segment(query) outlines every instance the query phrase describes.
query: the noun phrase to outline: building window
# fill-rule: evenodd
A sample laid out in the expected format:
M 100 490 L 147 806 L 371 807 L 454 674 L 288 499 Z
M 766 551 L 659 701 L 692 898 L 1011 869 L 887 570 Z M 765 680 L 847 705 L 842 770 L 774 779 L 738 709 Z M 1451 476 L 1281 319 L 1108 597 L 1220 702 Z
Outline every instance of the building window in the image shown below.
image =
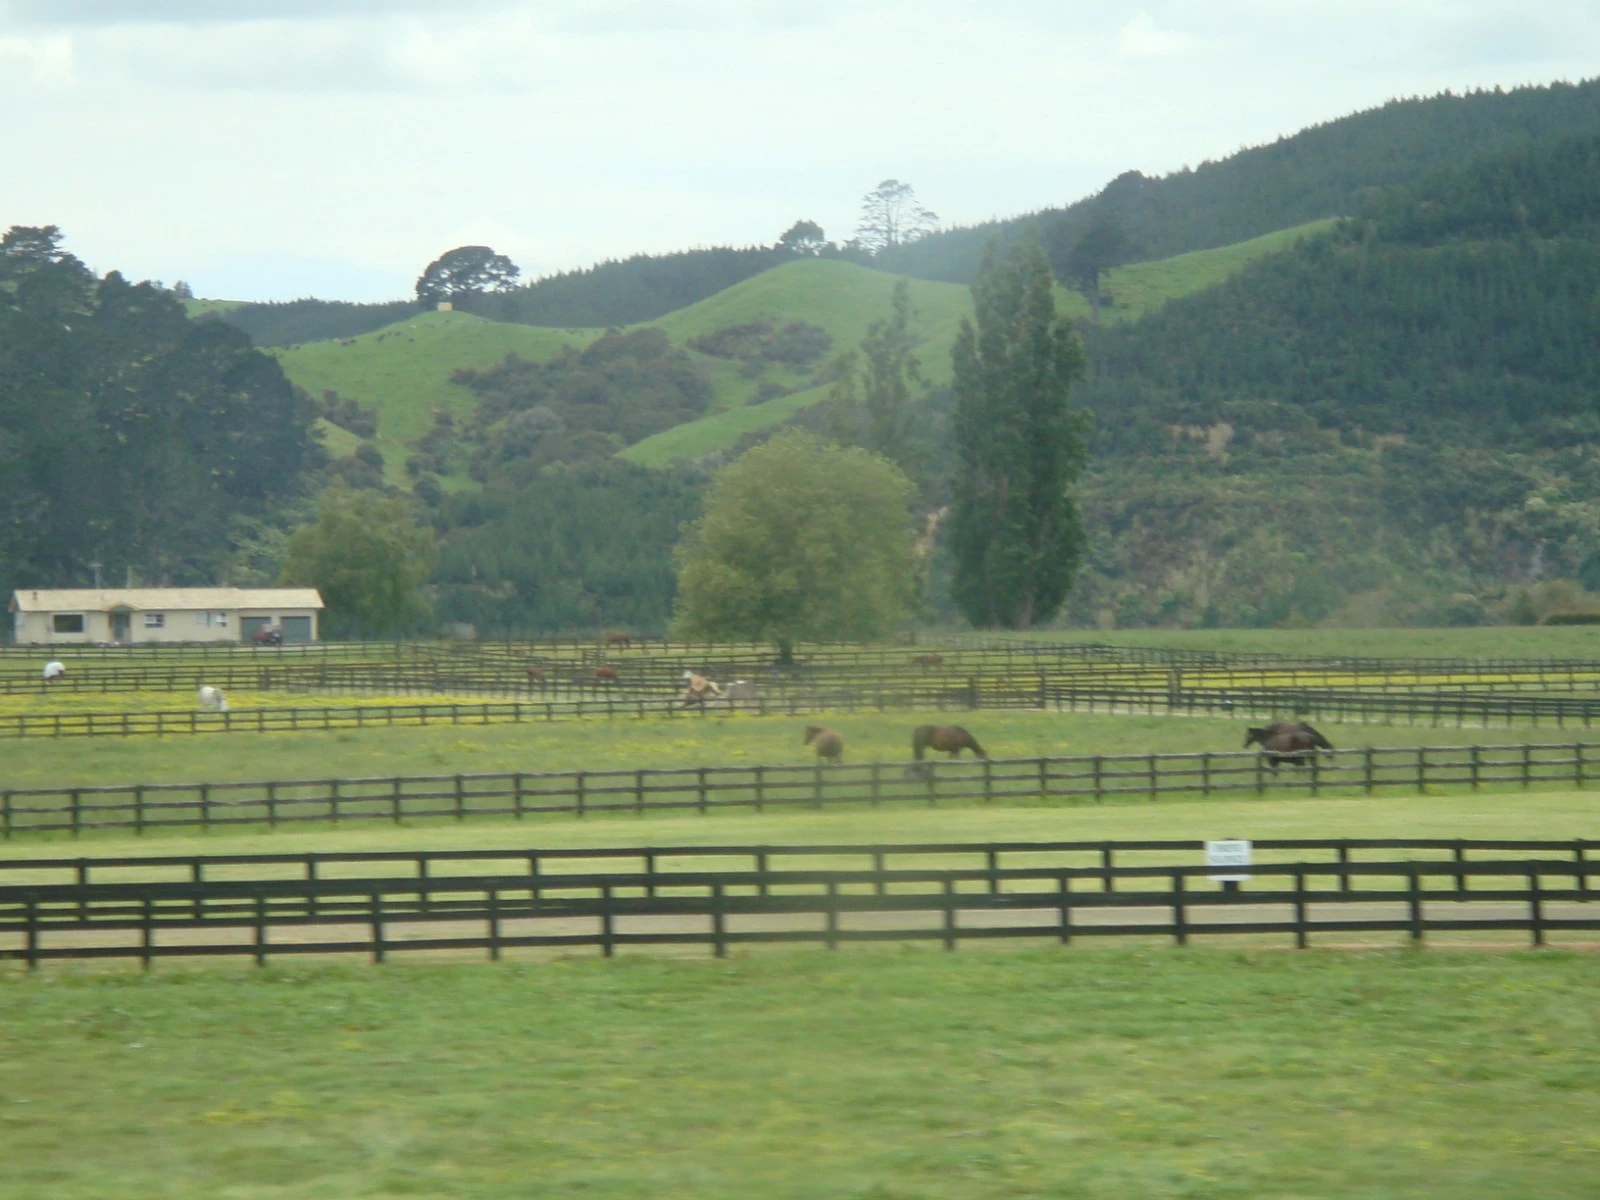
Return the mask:
M 53 614 L 52 630 L 56 633 L 73 633 L 80 634 L 85 631 L 85 618 L 83 614 Z
M 143 622 L 146 629 L 157 629 L 164 628 L 165 622 L 165 613 L 145 613 Z
M 228 622 L 228 612 L 200 612 L 196 614 L 196 624 L 203 627 L 212 627 L 227 628 Z

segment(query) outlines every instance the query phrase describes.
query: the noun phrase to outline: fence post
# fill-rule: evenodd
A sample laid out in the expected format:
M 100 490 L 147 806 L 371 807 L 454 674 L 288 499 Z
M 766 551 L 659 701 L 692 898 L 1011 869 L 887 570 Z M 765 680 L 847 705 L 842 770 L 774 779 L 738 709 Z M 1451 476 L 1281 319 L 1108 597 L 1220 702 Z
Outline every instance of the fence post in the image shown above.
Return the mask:
M 1103 802 L 1103 756 L 1095 755 L 1093 759 L 1092 771 L 1094 800 L 1097 804 Z
M 1105 873 L 1103 877 L 1103 890 L 1108 893 L 1115 891 L 1115 881 L 1112 874 L 1114 850 L 1109 842 L 1102 845 L 1101 854 L 1102 867 Z
M 707 769 L 702 767 L 697 769 L 697 796 L 698 812 L 704 816 L 708 810 Z M 820 781 L 819 779 L 818 804 L 819 808 L 821 803 L 820 792 Z
M 269 828 L 275 828 L 278 822 L 276 784 L 269 782 L 267 786 L 266 800 Z
M 1070 878 L 1064 871 L 1058 879 L 1059 939 L 1063 945 L 1070 944 L 1072 934 L 1071 923 Z
M 147 971 L 151 968 L 153 953 L 153 924 L 152 902 L 147 893 L 143 898 L 141 907 L 140 930 L 141 969 Z
M 501 957 L 501 947 L 500 942 L 501 926 L 498 899 L 498 888 L 490 887 L 487 895 L 489 951 L 490 961 L 498 961 Z
M 1417 746 L 1416 751 L 1416 787 L 1419 794 L 1426 794 L 1426 768 L 1425 747 Z
M 1351 875 L 1349 871 L 1350 861 L 1350 849 L 1348 843 L 1342 843 L 1337 847 L 1338 860 L 1342 869 L 1340 873 L 1340 891 L 1345 892 L 1351 891 Z
M 28 969 L 32 971 L 37 970 L 39 962 L 39 915 L 37 894 L 29 893 L 26 904 L 25 957 Z
M 1477 791 L 1480 787 L 1481 749 L 1478 745 L 1473 745 L 1470 749 L 1470 760 L 1471 782 L 1472 790 Z
M 943 945 L 945 950 L 954 951 L 956 939 L 954 881 L 948 877 L 943 880 L 944 905 L 943 910 Z
M 454 800 L 455 816 L 458 822 L 464 820 L 465 812 L 464 779 L 462 773 L 457 773 L 454 777 Z
M 1576 787 L 1581 790 L 1585 782 L 1582 742 L 1575 742 L 1573 746 L 1574 756 L 1574 782 Z
M 267 935 L 264 893 L 257 893 L 254 897 L 254 936 L 253 953 L 255 965 L 263 968 L 267 962 Z
M 1538 870 L 1534 869 L 1528 873 L 1530 920 L 1533 947 L 1542 947 L 1545 943 L 1545 934 L 1541 877 Z
M 1421 945 L 1424 937 L 1421 887 L 1419 874 L 1415 863 L 1411 863 L 1408 872 L 1408 915 L 1411 939 L 1414 944 Z
M 1295 873 L 1295 943 L 1297 948 L 1304 949 L 1308 943 L 1308 931 L 1306 917 L 1306 904 L 1305 893 L 1306 875 L 1302 870 Z
M 82 819 L 81 806 L 81 792 L 77 789 L 71 789 L 70 794 L 70 807 L 71 829 L 72 834 L 75 838 L 81 834 Z
M 1531 746 L 1525 742 L 1522 748 L 1521 772 L 1522 776 L 1522 786 L 1526 789 L 1531 786 Z
M 1211 792 L 1211 760 L 1212 756 L 1210 751 L 1204 751 L 1202 755 L 1201 771 L 1202 775 L 1202 795 L 1208 797 Z
M 838 890 L 836 881 L 830 879 L 827 884 L 826 941 L 827 948 L 831 951 L 836 951 L 838 947 Z
M 1185 896 L 1185 877 L 1180 871 L 1172 876 L 1174 932 L 1175 942 L 1179 947 L 1187 944 L 1187 932 Z
M 724 901 L 723 882 L 718 880 L 712 883 L 712 912 L 714 957 L 719 958 L 726 957 Z
M 13 834 L 12 823 L 12 793 L 8 790 L 0 791 L 0 825 L 3 825 L 3 834 L 5 839 L 9 841 Z
M 375 964 L 381 964 L 385 962 L 386 952 L 383 929 L 381 892 L 375 890 L 370 893 L 370 922 L 373 950 L 373 960 Z

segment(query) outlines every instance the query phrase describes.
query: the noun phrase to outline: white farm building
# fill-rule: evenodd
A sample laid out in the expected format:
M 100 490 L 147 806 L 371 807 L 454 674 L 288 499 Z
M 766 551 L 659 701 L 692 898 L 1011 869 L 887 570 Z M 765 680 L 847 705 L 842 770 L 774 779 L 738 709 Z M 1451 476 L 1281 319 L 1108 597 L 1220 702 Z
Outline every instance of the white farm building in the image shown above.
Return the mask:
M 313 642 L 317 638 L 318 613 L 325 607 L 318 591 L 311 588 L 220 588 L 21 589 L 14 592 L 9 607 L 13 617 L 14 642 L 37 645 L 115 643 L 248 642 L 262 628 L 279 628 L 284 644 Z

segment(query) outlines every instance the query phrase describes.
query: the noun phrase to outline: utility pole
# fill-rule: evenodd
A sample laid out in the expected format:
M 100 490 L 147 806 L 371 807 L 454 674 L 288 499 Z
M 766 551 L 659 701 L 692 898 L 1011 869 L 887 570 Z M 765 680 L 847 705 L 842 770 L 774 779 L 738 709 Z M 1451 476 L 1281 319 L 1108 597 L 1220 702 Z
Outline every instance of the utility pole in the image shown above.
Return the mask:
M 93 572 L 94 578 L 94 587 L 98 590 L 102 588 L 102 564 L 97 558 L 89 564 Z

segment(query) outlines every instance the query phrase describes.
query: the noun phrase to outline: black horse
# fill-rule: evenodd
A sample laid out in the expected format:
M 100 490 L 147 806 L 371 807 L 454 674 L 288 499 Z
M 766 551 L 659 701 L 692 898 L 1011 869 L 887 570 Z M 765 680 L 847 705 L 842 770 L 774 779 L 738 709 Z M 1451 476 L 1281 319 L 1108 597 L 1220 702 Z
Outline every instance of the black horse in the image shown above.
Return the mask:
M 1265 727 L 1253 727 L 1247 730 L 1243 745 L 1247 749 L 1253 744 L 1261 747 L 1260 757 L 1275 771 L 1280 763 L 1286 762 L 1297 768 L 1313 764 L 1317 751 L 1333 751 L 1334 747 L 1321 733 L 1306 723 L 1277 722 Z

